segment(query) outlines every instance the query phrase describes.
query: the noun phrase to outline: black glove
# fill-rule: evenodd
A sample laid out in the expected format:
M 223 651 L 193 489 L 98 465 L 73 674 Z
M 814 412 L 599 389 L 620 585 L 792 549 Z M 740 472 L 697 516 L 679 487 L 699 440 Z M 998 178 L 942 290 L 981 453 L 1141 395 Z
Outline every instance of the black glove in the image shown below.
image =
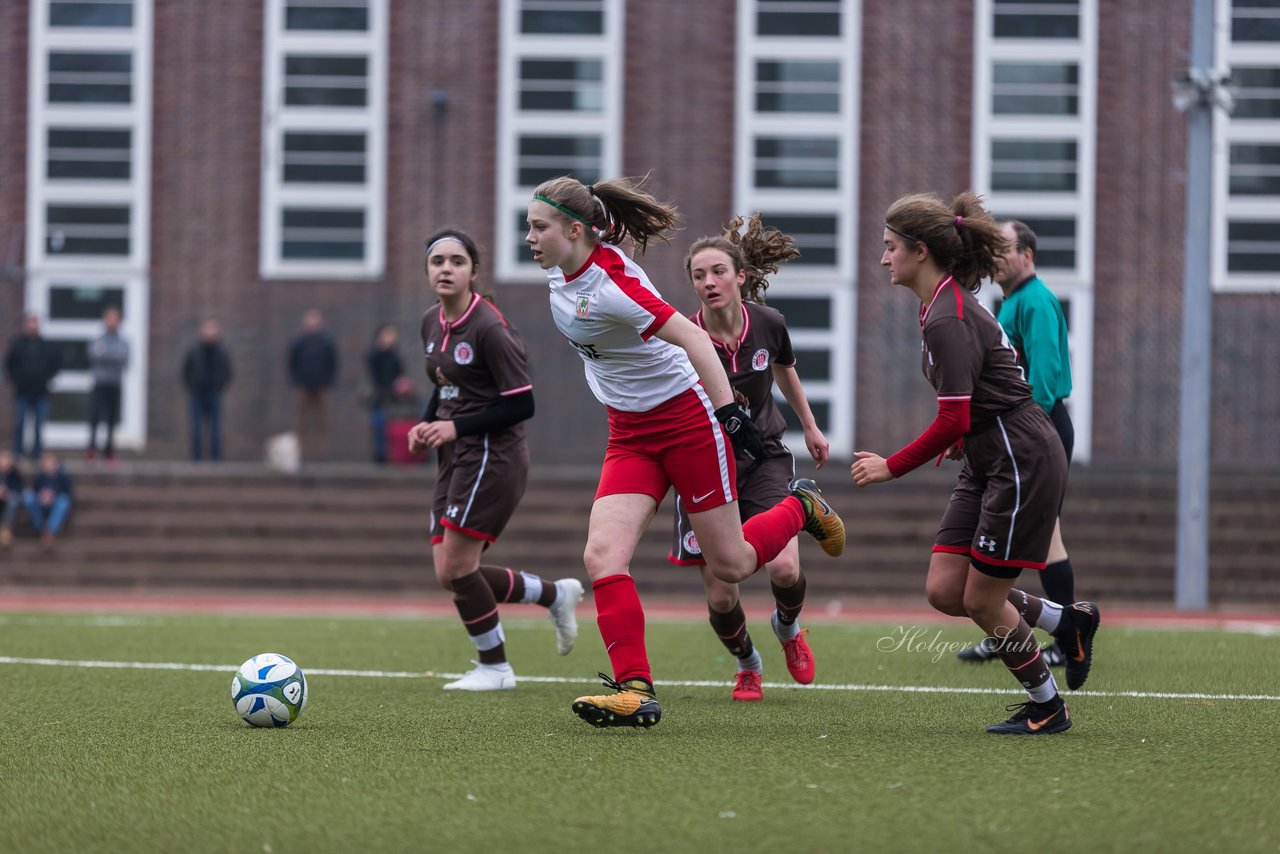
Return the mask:
M 729 436 L 737 458 L 759 461 L 765 458 L 765 446 L 757 425 L 739 403 L 734 402 L 717 409 L 714 414 Z

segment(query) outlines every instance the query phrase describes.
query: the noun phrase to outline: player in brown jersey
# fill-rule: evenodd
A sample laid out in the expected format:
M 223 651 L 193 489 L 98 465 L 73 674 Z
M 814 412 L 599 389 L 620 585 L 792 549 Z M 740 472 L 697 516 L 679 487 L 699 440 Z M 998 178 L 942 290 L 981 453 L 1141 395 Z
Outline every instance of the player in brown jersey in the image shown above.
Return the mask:
M 421 330 L 427 375 L 436 388 L 421 422 L 409 431 L 410 450 L 416 454 L 429 448 L 437 451 L 438 473 L 431 516 L 432 554 L 437 581 L 454 595 L 455 605 L 478 655 L 475 668 L 443 688 L 450 690 L 487 691 L 514 689 L 515 675 L 506 658 L 503 632 L 498 615 L 498 601 L 536 603 L 548 608 L 557 633 L 557 649 L 563 655 L 571 650 L 577 635 L 575 609 L 583 594 L 582 582 L 569 577 L 549 584 L 536 575 L 504 567 L 481 565 L 482 551 L 501 534 L 525 490 L 529 461 L 523 423 L 535 410 L 523 340 L 493 304 L 475 291 L 481 257 L 473 240 L 458 229 L 446 229 L 427 240 L 426 268 L 429 284 L 440 301 L 423 315 Z
M 1067 460 L 1054 426 L 1034 400 L 1001 327 L 973 295 L 984 277 L 992 276 L 1006 244 L 1000 229 L 973 193 L 965 191 L 948 206 L 934 195 L 908 195 L 892 203 L 885 216 L 883 265 L 889 268 L 891 281 L 912 291 L 920 300 L 923 372 L 938 394 L 938 417 L 915 441 L 887 459 L 866 451 L 857 452 L 850 473 L 859 487 L 898 478 L 941 453 L 964 458 L 964 465 L 935 539 L 926 584 L 926 595 L 932 607 L 952 616 L 967 616 L 997 641 L 997 654 L 1030 695 L 1008 720 L 986 727 L 991 733 L 1034 735 L 1061 732 L 1071 727 L 1071 717 L 1029 626 L 1033 624 L 1055 635 L 1067 656 L 1067 685 L 1073 690 L 1083 685 L 1091 664 L 1093 639 L 1100 621 L 1096 605 L 1084 601 L 1065 607 L 1012 587 L 1022 568 L 1043 569 L 1065 489 Z
M 739 512 L 743 521 L 767 510 L 788 495 L 795 473 L 794 457 L 781 440 L 787 425 L 772 396 L 775 382 L 800 420 L 808 451 L 819 469 L 829 459 L 829 445 L 810 409 L 795 368 L 796 360 L 783 315 L 763 303 L 768 279 L 786 261 L 799 255 L 792 238 L 774 229 L 765 230 L 758 212 L 746 224 L 739 216 L 721 235 L 701 238 L 692 244 L 684 265 L 702 307 L 690 318 L 709 334 L 738 401 L 757 425 L 766 449 L 762 460 L 737 462 Z M 706 566 L 684 502 L 676 496 L 674 541 L 668 560 L 678 565 L 699 566 L 706 590 L 711 627 L 724 646 L 738 660 L 738 670 L 731 696 L 736 701 L 761 701 L 763 661 L 748 632 L 737 584 L 719 580 Z M 804 605 L 806 582 L 800 566 L 798 542 L 794 537 L 775 558 L 765 565 L 777 607 L 770 619 L 793 679 L 804 685 L 813 682 L 815 671 L 814 657 L 797 619 Z

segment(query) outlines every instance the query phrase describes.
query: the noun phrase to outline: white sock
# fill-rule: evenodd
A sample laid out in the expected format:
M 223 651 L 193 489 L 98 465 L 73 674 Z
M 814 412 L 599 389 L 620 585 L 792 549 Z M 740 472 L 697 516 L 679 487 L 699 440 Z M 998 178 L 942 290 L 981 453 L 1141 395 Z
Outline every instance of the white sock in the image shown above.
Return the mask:
M 527 604 L 536 603 L 542 594 L 543 582 L 540 577 L 521 571 L 520 574 L 524 582 L 524 593 L 520 603 Z
M 480 668 L 495 670 L 504 672 L 508 672 L 512 670 L 510 663 L 505 661 L 500 663 L 490 664 L 478 664 Z
M 1048 679 L 1041 685 L 1033 689 L 1029 689 L 1029 695 L 1034 702 L 1041 703 L 1046 703 L 1059 693 L 1056 681 L 1051 673 Z
M 779 619 L 776 609 L 771 620 L 773 630 L 779 641 L 784 643 L 794 638 L 800 630 L 800 626 L 797 619 L 789 624 Z
M 1059 626 L 1064 607 L 1047 599 L 1042 599 L 1042 609 L 1039 617 L 1036 622 L 1036 627 L 1040 628 L 1048 632 L 1053 633 Z
M 762 659 L 758 650 L 753 648 L 752 655 L 745 659 L 738 659 L 738 672 L 750 670 L 761 672 L 763 668 Z

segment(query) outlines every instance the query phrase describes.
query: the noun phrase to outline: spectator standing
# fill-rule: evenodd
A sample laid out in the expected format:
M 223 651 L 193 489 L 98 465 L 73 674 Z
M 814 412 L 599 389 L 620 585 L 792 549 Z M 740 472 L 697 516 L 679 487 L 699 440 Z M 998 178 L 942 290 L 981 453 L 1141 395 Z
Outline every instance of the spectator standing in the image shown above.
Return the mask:
M 46 551 L 52 549 L 56 537 L 61 530 L 72 508 L 74 499 L 71 480 L 52 451 L 44 451 L 40 457 L 39 468 L 32 487 L 24 493 L 24 502 L 30 519 L 40 537 L 41 543 Z
M 97 454 L 97 436 L 99 423 L 105 424 L 105 442 L 102 455 L 109 461 L 115 460 L 114 431 L 120 417 L 122 379 L 130 358 L 129 344 L 119 335 L 121 316 L 119 308 L 112 306 L 105 309 L 103 314 L 104 334 L 89 344 L 88 350 L 90 366 L 93 383 L 90 400 L 89 431 L 89 442 L 86 457 L 93 460 Z
M 23 499 L 24 481 L 14 454 L 7 450 L 0 450 L 0 548 L 8 549 L 12 543 L 13 537 L 12 531 L 18 509 Z
M 229 354 L 222 342 L 220 325 L 216 320 L 208 319 L 201 325 L 199 341 L 191 346 L 185 357 L 182 370 L 183 381 L 188 393 L 191 440 L 191 460 L 202 460 L 204 426 L 208 427 L 208 458 L 215 461 L 222 459 L 220 422 L 222 396 L 234 376 Z
M 373 461 L 377 464 L 385 464 L 388 459 L 387 434 L 386 427 L 388 406 L 394 402 L 396 381 L 404 375 L 404 365 L 397 349 L 398 331 L 394 325 L 385 324 L 377 330 L 373 346 L 365 359 L 371 386 L 368 402 L 370 409 L 370 424 L 372 435 L 372 447 Z
M 48 413 L 49 387 L 51 381 L 60 369 L 60 356 L 54 347 L 39 335 L 39 318 L 33 314 L 26 314 L 24 318 L 22 334 L 15 338 L 7 353 L 4 365 L 6 375 L 13 391 L 15 412 L 13 452 L 20 457 L 24 452 L 24 434 L 27 421 L 31 421 L 33 426 L 33 438 L 29 457 L 37 459 L 42 451 L 42 430 Z
M 318 460 L 328 452 L 327 397 L 336 379 L 338 364 L 337 348 L 332 338 L 324 328 L 323 314 L 317 309 L 310 309 L 303 316 L 303 332 L 292 343 L 289 352 L 289 374 L 291 384 L 295 390 L 296 410 L 296 430 L 301 448 L 303 460 Z

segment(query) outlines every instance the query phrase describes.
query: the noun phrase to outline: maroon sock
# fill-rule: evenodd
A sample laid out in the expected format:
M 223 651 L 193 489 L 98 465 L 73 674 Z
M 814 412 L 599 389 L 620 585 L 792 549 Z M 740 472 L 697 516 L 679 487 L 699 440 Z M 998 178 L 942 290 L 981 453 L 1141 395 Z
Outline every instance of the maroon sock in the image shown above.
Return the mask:
M 499 619 L 497 603 L 490 587 L 482 573 L 478 570 L 451 581 L 455 605 L 469 636 L 477 649 L 479 663 L 485 664 L 498 664 L 506 661 L 502 630 Z
M 771 587 L 775 602 L 779 621 L 788 625 L 795 623 L 804 605 L 807 583 L 805 575 L 801 572 L 796 583 L 790 587 L 782 587 L 771 581 Z
M 554 602 L 557 594 L 555 584 L 547 581 L 536 575 L 521 571 L 516 571 L 510 568 L 482 564 L 479 569 L 493 592 L 496 601 L 503 603 L 522 603 L 526 592 L 526 579 L 534 579 L 541 582 L 541 589 L 536 604 L 549 608 Z
M 709 607 L 709 621 L 718 638 L 728 651 L 737 659 L 745 659 L 750 657 L 755 650 L 747 629 L 745 613 L 739 600 L 729 612 L 719 612 Z
M 597 624 L 611 662 L 615 680 L 620 682 L 633 678 L 641 678 L 652 684 L 652 678 L 645 645 L 645 620 L 642 606 L 632 576 L 625 574 L 605 576 L 592 584 L 597 612 Z
M 805 520 L 805 512 L 799 500 L 793 496 L 789 496 L 772 508 L 749 519 L 743 523 L 743 534 L 748 543 L 754 548 L 757 556 L 757 569 L 776 557 L 782 550 L 803 528 Z
M 1048 666 L 1041 654 L 1039 645 L 1026 621 L 1021 619 L 1018 624 L 1005 638 L 998 639 L 995 649 L 1003 662 L 1016 679 L 1029 691 L 1043 685 L 1050 677 Z

